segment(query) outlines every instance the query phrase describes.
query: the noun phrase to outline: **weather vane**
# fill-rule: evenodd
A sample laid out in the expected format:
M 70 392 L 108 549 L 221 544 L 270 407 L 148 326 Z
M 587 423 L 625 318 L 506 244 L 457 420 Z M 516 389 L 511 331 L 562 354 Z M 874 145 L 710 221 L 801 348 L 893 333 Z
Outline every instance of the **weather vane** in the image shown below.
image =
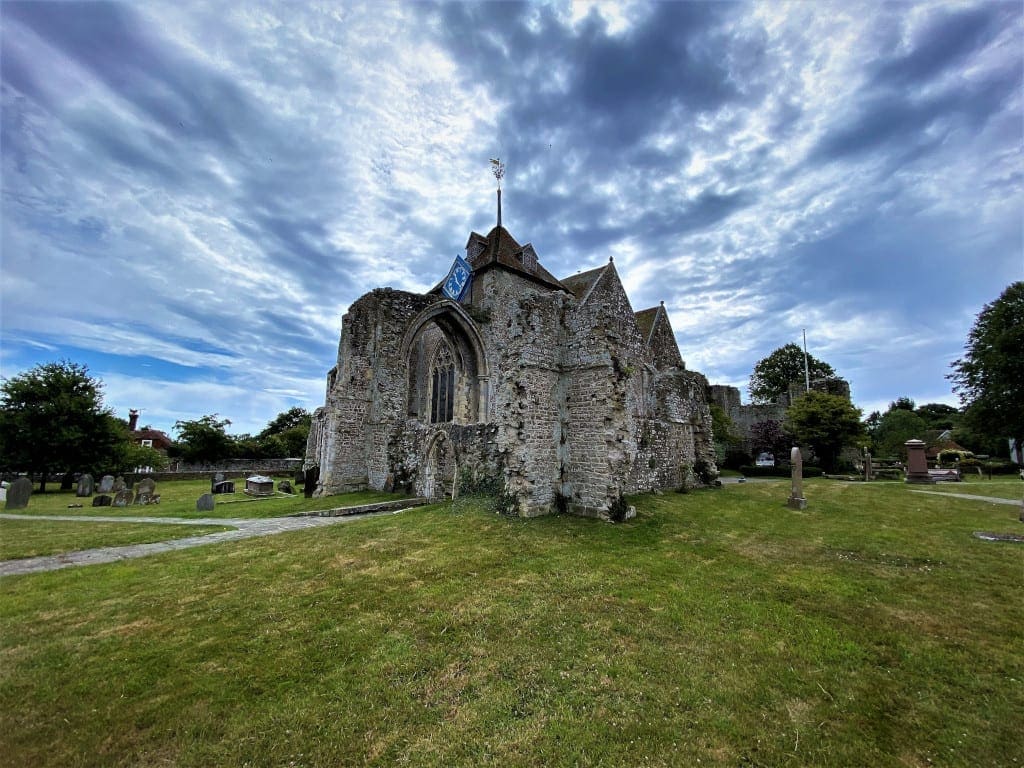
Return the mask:
M 501 184 L 505 170 L 505 164 L 501 162 L 499 158 L 490 159 L 492 173 L 496 179 L 498 184 L 497 191 L 497 224 L 499 228 L 502 224 L 501 201 Z
M 498 188 L 500 189 L 505 170 L 505 164 L 501 162 L 499 158 L 492 158 L 490 161 L 492 168 L 492 172 L 498 183 Z

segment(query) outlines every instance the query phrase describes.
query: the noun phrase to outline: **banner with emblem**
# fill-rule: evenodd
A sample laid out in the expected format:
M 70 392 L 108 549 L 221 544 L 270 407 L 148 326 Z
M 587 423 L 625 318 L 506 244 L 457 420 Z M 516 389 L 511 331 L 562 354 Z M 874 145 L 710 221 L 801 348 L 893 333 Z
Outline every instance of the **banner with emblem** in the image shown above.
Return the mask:
M 443 284 L 442 291 L 445 296 L 457 302 L 462 300 L 470 287 L 472 272 L 470 265 L 461 256 L 457 256 L 448 275 Z

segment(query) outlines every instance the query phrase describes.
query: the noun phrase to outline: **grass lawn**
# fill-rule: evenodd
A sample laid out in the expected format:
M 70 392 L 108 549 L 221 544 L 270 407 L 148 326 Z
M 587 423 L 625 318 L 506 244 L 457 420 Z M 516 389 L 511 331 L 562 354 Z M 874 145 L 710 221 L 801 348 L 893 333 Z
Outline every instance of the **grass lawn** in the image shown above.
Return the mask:
M 402 495 L 371 491 L 361 492 L 332 497 L 307 499 L 303 497 L 300 487 L 297 497 L 277 496 L 272 498 L 255 500 L 242 493 L 245 479 L 236 481 L 237 493 L 214 496 L 215 510 L 208 512 L 197 512 L 195 506 L 199 496 L 210 491 L 209 480 L 177 480 L 157 483 L 156 491 L 161 497 L 161 503 L 146 506 L 134 505 L 123 508 L 106 507 L 92 508 L 92 498 L 76 498 L 74 490 L 66 491 L 53 490 L 41 495 L 34 491 L 26 509 L 16 511 L 20 514 L 128 516 L 199 518 L 263 518 L 283 516 L 298 512 L 400 499 Z M 82 508 L 68 508 L 73 504 L 81 504 Z
M 810 508 L 803 512 L 786 510 L 787 481 L 731 485 L 721 490 L 636 498 L 638 517 L 622 526 L 562 516 L 525 521 L 495 516 L 483 503 L 465 500 L 347 524 L 170 553 L 126 562 L 3 578 L 0 596 L 0 764 L 14 766 L 241 765 L 450 765 L 1009 766 L 1024 764 L 1024 657 L 1022 653 L 1024 545 L 975 540 L 974 529 L 1022 533 L 1014 508 L 909 493 L 903 484 L 860 485 L 811 479 L 805 486 Z
M 112 523 L 0 519 L 0 560 L 8 560 L 35 557 L 100 547 L 117 546 L 155 542 L 234 529 L 227 526 Z

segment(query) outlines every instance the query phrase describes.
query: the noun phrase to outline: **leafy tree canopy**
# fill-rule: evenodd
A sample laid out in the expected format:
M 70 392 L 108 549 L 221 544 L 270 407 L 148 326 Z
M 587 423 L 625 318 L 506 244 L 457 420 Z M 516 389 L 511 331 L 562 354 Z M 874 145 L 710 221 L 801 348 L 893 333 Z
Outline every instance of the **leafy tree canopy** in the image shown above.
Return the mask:
M 889 404 L 888 413 L 897 410 L 903 410 L 911 412 L 915 411 L 916 407 L 916 404 L 914 400 L 908 397 L 900 397 Z
M 892 408 L 882 417 L 873 435 L 874 441 L 874 450 L 877 456 L 898 456 L 905 459 L 906 455 L 905 442 L 913 438 L 925 440 L 925 433 L 928 428 L 927 423 L 922 417 L 911 410 L 903 408 Z
M 232 457 L 235 451 L 234 439 L 226 433 L 225 428 L 231 424 L 230 419 L 218 419 L 218 414 L 209 414 L 195 420 L 180 420 L 175 423 L 175 429 L 178 434 L 178 444 L 182 457 L 189 463 L 216 463 Z
M 286 411 L 280 413 L 268 423 L 267 427 L 258 436 L 264 438 L 273 435 L 277 435 L 297 427 L 303 427 L 308 431 L 311 424 L 311 414 L 306 410 L 300 407 L 296 406 Z
M 791 343 L 779 348 L 755 364 L 748 388 L 752 402 L 767 403 L 772 402 L 787 391 L 791 381 L 804 381 L 804 353 L 798 345 Z M 836 375 L 834 369 L 828 364 L 808 354 L 808 366 L 811 379 L 832 378 Z
M 769 419 L 752 424 L 750 430 L 751 450 L 755 457 L 762 452 L 772 453 L 777 460 L 788 458 L 788 449 L 791 445 L 792 441 L 790 436 L 785 430 L 783 423 L 772 419 Z
M 46 475 L 52 472 L 96 471 L 109 468 L 116 453 L 123 448 L 125 437 L 119 421 L 102 404 L 102 382 L 90 376 L 86 366 L 66 361 L 39 365 L 0 384 L 0 456 L 4 469 L 42 474 L 41 492 L 45 491 Z
M 964 356 L 952 363 L 953 373 L 948 376 L 965 409 L 965 422 L 975 430 L 995 437 L 1014 438 L 1020 445 L 1024 440 L 1024 280 L 1012 284 L 992 303 L 984 305 L 968 335 Z
M 811 391 L 800 397 L 787 409 L 785 427 L 801 446 L 809 446 L 820 460 L 824 470 L 831 471 L 835 469 L 841 450 L 848 445 L 854 445 L 864 437 L 863 427 L 860 420 L 862 412 L 843 397 L 819 392 Z
M 960 420 L 961 412 L 956 408 L 947 404 L 937 403 L 929 403 L 916 408 L 915 413 L 923 418 L 928 425 L 928 429 L 937 429 L 942 430 L 954 428 Z

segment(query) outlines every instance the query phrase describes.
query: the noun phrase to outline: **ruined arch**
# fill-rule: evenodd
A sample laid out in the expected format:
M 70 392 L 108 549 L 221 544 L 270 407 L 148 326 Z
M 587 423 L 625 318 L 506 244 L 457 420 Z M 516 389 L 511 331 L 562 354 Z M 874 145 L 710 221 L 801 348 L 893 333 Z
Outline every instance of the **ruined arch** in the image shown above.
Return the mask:
M 409 325 L 402 342 L 400 353 L 405 363 L 407 388 L 406 398 L 407 416 L 425 423 L 474 423 L 487 420 L 489 385 L 486 356 L 480 334 L 473 321 L 459 305 L 449 300 L 442 300 L 422 311 Z
M 453 442 L 445 431 L 439 430 L 428 441 L 425 449 L 417 482 L 417 494 L 429 499 L 436 499 L 448 497 L 454 498 L 456 491 L 456 480 L 458 472 L 458 460 Z

